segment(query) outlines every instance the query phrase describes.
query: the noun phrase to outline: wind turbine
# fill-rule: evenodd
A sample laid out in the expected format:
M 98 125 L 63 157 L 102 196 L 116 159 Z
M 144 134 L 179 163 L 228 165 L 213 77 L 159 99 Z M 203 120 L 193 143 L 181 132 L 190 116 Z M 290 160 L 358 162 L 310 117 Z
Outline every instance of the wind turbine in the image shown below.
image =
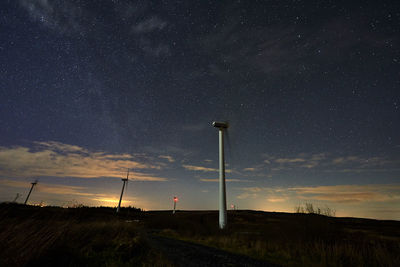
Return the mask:
M 30 184 L 32 185 L 26 199 L 24 203 L 26 205 L 30 196 L 31 193 L 33 189 L 37 183 L 37 180 L 36 180 Z
M 125 178 L 120 179 L 123 181 L 123 185 L 120 198 L 119 203 L 117 208 L 117 212 L 116 210 L 117 214 L 120 210 L 120 207 L 121 203 L 124 190 L 125 186 L 125 182 L 126 183 L 128 182 L 129 172 L 129 168 L 127 172 L 127 177 Z
M 13 201 L 15 203 L 20 196 L 19 192 L 18 194 L 17 192 L 16 196 Z
M 174 196 L 173 200 L 174 204 L 173 213 L 174 215 L 176 211 L 176 204 L 178 201 L 178 197 Z
M 219 129 L 219 225 L 220 229 L 224 229 L 226 227 L 227 221 L 226 195 L 225 174 L 224 150 L 224 130 L 228 128 L 229 126 L 227 122 L 217 122 L 215 121 L 211 124 L 215 127 Z

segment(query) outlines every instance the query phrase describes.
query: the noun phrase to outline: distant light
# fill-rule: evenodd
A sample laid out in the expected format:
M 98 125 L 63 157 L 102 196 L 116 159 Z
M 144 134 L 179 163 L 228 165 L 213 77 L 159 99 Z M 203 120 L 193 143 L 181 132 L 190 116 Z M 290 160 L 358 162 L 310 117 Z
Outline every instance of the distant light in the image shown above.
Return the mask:
M 179 198 L 178 200 L 178 197 L 174 197 L 174 202 L 178 202 Z

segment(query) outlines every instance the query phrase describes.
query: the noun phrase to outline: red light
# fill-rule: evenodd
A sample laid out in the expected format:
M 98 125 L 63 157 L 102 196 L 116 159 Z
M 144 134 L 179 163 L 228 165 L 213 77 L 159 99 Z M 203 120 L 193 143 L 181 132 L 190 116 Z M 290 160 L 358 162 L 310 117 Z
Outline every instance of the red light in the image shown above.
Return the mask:
M 178 198 L 176 197 L 174 197 L 174 202 L 178 202 Z

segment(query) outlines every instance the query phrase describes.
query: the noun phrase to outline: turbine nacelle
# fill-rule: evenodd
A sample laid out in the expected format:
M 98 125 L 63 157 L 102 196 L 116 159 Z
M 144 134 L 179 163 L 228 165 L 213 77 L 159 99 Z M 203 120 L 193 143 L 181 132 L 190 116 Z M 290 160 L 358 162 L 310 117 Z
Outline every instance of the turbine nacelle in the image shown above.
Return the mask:
M 216 127 L 217 128 L 221 128 L 219 129 L 224 128 L 228 128 L 229 126 L 228 122 L 220 122 L 214 121 L 213 123 L 212 121 L 212 126 Z

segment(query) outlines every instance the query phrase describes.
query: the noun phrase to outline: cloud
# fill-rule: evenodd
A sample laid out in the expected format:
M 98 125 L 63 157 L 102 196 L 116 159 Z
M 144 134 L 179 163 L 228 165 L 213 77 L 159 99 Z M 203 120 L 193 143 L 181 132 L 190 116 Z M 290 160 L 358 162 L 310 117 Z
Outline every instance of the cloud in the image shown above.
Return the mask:
M 303 187 L 290 187 L 286 188 L 280 187 L 250 187 L 240 188 L 243 192 L 236 197 L 240 199 L 245 199 L 249 198 L 253 199 L 262 197 L 269 202 L 299 201 L 311 201 L 315 200 L 320 201 L 325 201 L 335 203 L 350 203 L 373 202 L 383 202 L 400 201 L 400 184 L 377 184 L 373 185 L 339 185 L 325 186 Z
M 210 178 L 212 179 L 205 178 L 201 178 L 200 181 L 205 182 L 219 182 L 219 179 L 217 178 Z M 226 182 L 243 182 L 243 180 L 235 179 L 225 179 Z
M 166 56 L 170 55 L 170 46 L 164 43 L 160 43 L 160 38 L 157 39 L 151 38 L 157 35 L 156 33 L 160 34 L 161 30 L 163 30 L 168 24 L 167 22 L 162 20 L 156 16 L 152 16 L 141 21 L 134 25 L 131 29 L 131 33 L 135 34 L 140 36 L 137 43 L 140 49 L 145 52 L 145 53 L 154 57 Z
M 297 157 L 281 158 L 269 157 L 269 159 L 263 161 L 268 164 L 276 163 L 279 164 L 279 167 L 273 167 L 270 169 L 277 170 L 283 170 L 286 168 L 292 168 L 296 167 L 305 168 L 309 168 L 307 169 L 318 167 L 322 161 L 323 162 L 326 158 L 326 154 L 325 153 L 313 154 L 300 153 Z
M 250 192 L 257 193 L 262 191 L 264 189 L 260 187 L 245 187 L 247 188 L 242 188 L 242 190 L 244 190 L 248 192 Z
M 35 191 L 52 194 L 61 195 L 67 195 L 88 196 L 92 196 L 96 194 L 81 192 L 86 189 L 85 187 L 75 186 L 59 185 L 55 185 L 43 183 L 39 182 L 35 187 Z M 28 190 L 30 188 L 30 184 L 27 182 L 11 180 L 0 180 L 0 184 L 3 186 L 18 188 L 23 188 Z
M 241 199 L 255 199 L 259 197 L 259 192 L 260 194 L 263 190 L 263 188 L 259 187 L 247 187 L 245 188 L 241 188 L 244 192 L 236 196 L 236 198 Z
M 337 157 L 331 160 L 325 164 L 325 171 L 330 172 L 353 172 L 357 173 L 366 172 L 384 172 L 388 171 L 399 170 L 400 159 L 391 159 L 380 157 L 364 157 L 352 155 L 352 156 L 341 157 Z
M 147 15 L 149 11 L 146 3 L 124 3 L 116 2 L 112 3 L 113 8 L 109 9 L 110 14 L 109 18 L 98 19 L 102 17 L 96 4 L 77 1 L 49 0 L 18 0 L 20 5 L 29 15 L 32 21 L 59 33 L 69 35 L 79 35 L 87 38 L 106 39 L 110 34 L 109 23 L 131 23 L 141 18 L 146 17 L 134 25 L 129 27 L 120 27 L 119 31 L 124 31 L 126 35 L 133 34 L 139 38 L 133 38 L 116 52 L 114 50 L 112 60 L 104 59 L 109 63 L 121 64 L 121 60 L 127 60 L 131 61 L 136 58 L 136 54 L 132 52 L 132 47 L 136 47 L 142 50 L 145 54 L 156 57 L 165 56 L 170 55 L 170 46 L 165 43 L 160 43 L 160 38 L 155 34 L 159 33 L 168 26 L 167 22 L 154 15 L 152 16 Z
M 168 23 L 162 20 L 156 16 L 153 16 L 138 23 L 132 27 L 132 33 L 139 34 L 149 33 L 154 31 L 156 30 L 160 30 L 164 29 L 167 25 Z
M 86 27 L 83 25 L 85 24 L 84 20 L 88 19 L 89 15 L 87 12 L 83 13 L 83 9 L 69 1 L 50 0 L 19 0 L 20 5 L 25 9 L 33 20 L 38 22 L 47 27 L 62 33 L 78 32 L 79 33 L 84 34 Z
M 243 171 L 253 172 L 257 170 L 255 169 L 257 168 L 251 167 L 247 168 L 244 168 Z
M 162 158 L 167 160 L 167 161 L 171 163 L 175 162 L 175 160 L 172 156 L 164 155 L 160 155 L 159 158 Z
M 210 172 L 217 172 L 220 170 L 213 168 L 204 167 L 200 166 L 188 165 L 182 165 L 185 169 L 193 171 L 197 171 Z
M 280 163 L 292 163 L 305 162 L 306 160 L 307 159 L 299 158 L 278 158 L 280 159 L 276 159 L 275 162 Z
M 153 41 L 147 38 L 143 38 L 145 37 L 141 38 L 138 45 L 143 51 L 152 56 L 156 57 L 169 55 L 170 49 L 168 45 L 161 43 L 156 43 Z
M 43 183 L 39 182 L 35 187 L 34 191 L 41 194 L 43 197 L 43 194 L 52 195 L 56 196 L 56 202 L 65 203 L 61 206 L 71 206 L 74 204 L 90 203 L 105 206 L 116 206 L 119 201 L 119 195 L 112 194 L 98 193 L 93 193 L 86 191 L 89 189 L 86 187 L 76 186 L 58 185 Z M 26 193 L 30 189 L 30 184 L 26 182 L 10 180 L 0 180 L 0 184 L 4 187 L 19 188 L 25 189 Z M 125 195 L 123 201 L 123 205 L 131 205 L 136 202 L 136 198 L 133 198 Z M 78 199 L 79 201 L 75 200 Z
M 284 202 L 288 200 L 288 198 L 284 197 L 268 197 L 265 199 L 269 202 L 275 203 L 278 202 Z
M 357 162 L 359 163 L 363 161 L 363 160 L 356 156 L 350 156 L 346 157 L 339 157 L 332 160 L 332 164 L 335 165 L 345 164 L 346 163 Z
M 242 193 L 236 196 L 236 198 L 241 199 L 254 199 L 258 197 L 258 194 L 254 193 L 245 192 L 243 193 Z
M 33 148 L 19 146 L 15 147 L 0 147 L 0 169 L 3 177 L 42 177 L 46 176 L 55 177 L 76 177 L 85 178 L 110 177 L 121 178 L 123 174 L 128 168 L 136 170 L 141 169 L 158 170 L 162 169 L 159 165 L 144 163 L 135 160 L 134 156 L 129 154 L 109 154 L 105 152 L 93 152 L 78 146 L 65 144 L 57 142 L 36 142 Z M 150 181 L 164 181 L 167 179 L 137 172 L 132 172 L 131 178 L 135 180 Z
M 264 162 L 264 168 L 268 167 L 272 171 L 277 171 L 292 170 L 297 168 L 316 169 L 326 172 L 354 172 L 359 173 L 368 171 L 369 172 L 373 171 L 375 172 L 390 171 L 397 170 L 400 163 L 400 159 L 391 159 L 380 157 L 366 157 L 355 155 L 336 157 L 327 153 L 307 154 L 309 153 L 301 153 L 292 157 L 274 157 L 270 155 L 262 155 L 267 158 Z
M 325 186 L 307 187 L 303 187 L 289 188 L 288 190 L 296 193 L 300 199 L 311 199 L 342 203 L 359 202 L 364 202 L 371 201 L 380 202 L 396 200 L 400 200 L 400 185 L 393 184 L 395 185 L 345 185 Z
M 182 165 L 185 169 L 193 171 L 197 171 L 210 172 L 217 172 L 220 170 L 215 168 L 210 168 L 201 166 L 187 165 Z M 232 171 L 228 169 L 224 171 L 227 173 L 231 173 Z
M 277 77 L 294 73 L 300 74 L 304 72 L 316 71 L 319 66 L 323 66 L 330 62 L 339 63 L 348 60 L 347 53 L 355 47 L 372 48 L 383 47 L 387 41 L 392 39 L 399 40 L 392 33 L 389 37 L 385 34 L 369 30 L 369 22 L 360 11 L 354 10 L 351 18 L 343 16 L 332 16 L 323 10 L 321 16 L 310 16 L 314 23 L 306 22 L 301 16 L 297 17 L 298 21 L 286 25 L 272 20 L 267 23 L 262 23 L 255 25 L 243 24 L 242 16 L 231 11 L 233 10 L 248 9 L 240 4 L 226 5 L 226 11 L 230 15 L 224 16 L 223 23 L 217 24 L 204 35 L 200 47 L 215 58 L 214 62 L 208 66 L 208 73 L 227 79 L 232 79 L 236 76 L 240 77 L 242 72 L 253 73 L 261 73 L 274 74 L 270 77 Z M 270 13 L 281 13 L 276 7 L 270 6 Z M 299 5 L 294 4 L 291 8 L 295 10 L 302 10 Z

